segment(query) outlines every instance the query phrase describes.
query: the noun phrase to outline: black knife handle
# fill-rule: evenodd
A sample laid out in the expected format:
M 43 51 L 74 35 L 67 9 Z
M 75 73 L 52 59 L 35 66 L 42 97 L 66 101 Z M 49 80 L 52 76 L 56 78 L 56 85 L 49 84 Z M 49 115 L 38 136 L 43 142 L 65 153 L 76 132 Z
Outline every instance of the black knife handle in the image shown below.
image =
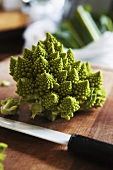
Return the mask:
M 113 164 L 113 145 L 108 143 L 107 143 L 97 140 L 83 136 L 75 134 L 72 134 L 70 139 L 68 143 L 68 150 L 71 154 L 78 155 L 83 157 L 101 162 L 106 163 L 112 166 Z

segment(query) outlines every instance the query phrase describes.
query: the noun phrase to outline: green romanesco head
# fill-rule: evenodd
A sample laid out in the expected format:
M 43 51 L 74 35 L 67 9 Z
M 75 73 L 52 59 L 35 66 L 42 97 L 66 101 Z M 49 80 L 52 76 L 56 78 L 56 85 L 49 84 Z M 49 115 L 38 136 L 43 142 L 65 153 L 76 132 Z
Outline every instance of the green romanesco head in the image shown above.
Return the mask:
M 53 120 L 55 117 L 60 116 L 69 120 L 74 114 L 77 110 L 101 107 L 105 101 L 106 98 L 105 91 L 103 88 L 103 79 L 101 71 L 93 72 L 89 62 L 83 63 L 80 61 L 75 60 L 74 54 L 71 49 L 68 49 L 67 52 L 64 52 L 62 44 L 54 37 L 48 32 L 44 41 L 39 41 L 36 46 L 33 45 L 31 50 L 27 49 L 28 48 L 24 49 L 23 55 L 17 58 L 11 57 L 10 64 L 10 73 L 17 84 L 16 83 L 17 88 L 16 92 L 20 97 L 21 101 L 32 102 L 32 104 L 30 107 L 33 117 L 36 115 L 42 115 L 46 117 L 49 115 L 48 118 Z M 40 111 L 34 111 L 39 105 Z

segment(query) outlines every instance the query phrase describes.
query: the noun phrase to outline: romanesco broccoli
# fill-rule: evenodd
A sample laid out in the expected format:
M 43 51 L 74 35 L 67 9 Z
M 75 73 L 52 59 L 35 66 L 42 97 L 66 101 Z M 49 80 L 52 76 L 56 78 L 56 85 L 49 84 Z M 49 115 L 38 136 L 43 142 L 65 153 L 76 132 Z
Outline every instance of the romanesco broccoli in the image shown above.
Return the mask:
M 10 86 L 10 82 L 5 80 L 4 80 L 0 83 L 2 87 L 3 85 L 5 87 L 6 86 Z
M 0 170 L 4 170 L 4 167 L 3 162 L 6 156 L 7 155 L 3 153 L 6 149 L 8 146 L 7 144 L 0 142 Z
M 90 63 L 86 62 L 87 63 L 82 63 L 82 61 L 76 61 L 74 55 L 71 49 L 68 49 L 66 53 L 63 50 L 63 45 L 54 38 L 50 33 L 46 33 L 46 39 L 43 41 L 39 41 L 36 46 L 33 45 L 31 50 L 25 48 L 22 56 L 20 56 L 16 59 L 13 57 L 11 57 L 10 62 L 10 74 L 17 83 L 17 88 L 16 92 L 20 97 L 20 101 L 28 102 L 30 105 L 30 109 L 32 112 L 32 117 L 38 115 L 46 117 L 50 120 L 54 120 L 58 116 L 59 116 L 68 120 L 72 117 L 77 110 L 101 107 L 105 101 L 106 97 L 105 91 L 103 88 L 103 80 L 101 71 L 93 72 L 91 68 Z
M 1 113 L 5 115 L 12 115 L 16 114 L 16 112 L 19 106 L 19 102 L 15 99 L 11 97 L 7 98 L 1 101 Z

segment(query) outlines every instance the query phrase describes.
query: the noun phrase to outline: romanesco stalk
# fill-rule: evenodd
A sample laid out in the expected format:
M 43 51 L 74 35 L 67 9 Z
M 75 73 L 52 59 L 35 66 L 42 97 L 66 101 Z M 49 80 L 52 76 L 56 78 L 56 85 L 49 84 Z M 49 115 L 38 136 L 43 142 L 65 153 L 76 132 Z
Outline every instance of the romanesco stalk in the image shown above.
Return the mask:
M 12 115 L 16 114 L 16 112 L 19 106 L 19 102 L 15 99 L 11 97 L 7 98 L 1 101 L 1 113 L 5 115 Z

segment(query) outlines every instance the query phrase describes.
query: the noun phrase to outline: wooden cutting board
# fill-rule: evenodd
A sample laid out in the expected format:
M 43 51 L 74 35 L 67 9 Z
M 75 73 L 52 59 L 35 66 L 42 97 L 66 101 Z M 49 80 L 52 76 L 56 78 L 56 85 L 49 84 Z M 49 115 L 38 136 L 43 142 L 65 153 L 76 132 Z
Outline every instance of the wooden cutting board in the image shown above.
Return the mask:
M 4 162 L 5 170 L 46 170 L 44 169 L 51 170 L 73 170 L 77 169 L 82 170 L 101 170 L 99 169 L 105 170 L 109 168 L 101 164 L 97 164 L 95 161 L 93 162 L 79 158 L 76 156 L 69 155 L 69 154 L 66 150 L 66 146 L 63 146 L 46 141 L 33 137 L 16 132 L 6 129 L 0 127 L 0 141 L 7 143 L 9 147 L 6 151 L 7 156 Z M 95 110 L 89 111 L 76 112 L 75 117 L 68 121 L 64 119 L 58 119 L 53 122 L 50 122 L 44 119 L 37 117 L 35 119 L 31 119 L 29 110 L 27 106 L 22 106 L 19 111 L 17 116 L 7 117 L 9 118 L 41 126 L 59 131 L 71 134 L 76 133 L 87 136 L 107 142 L 113 144 L 113 70 L 101 68 L 98 66 L 92 66 L 94 71 L 101 70 L 103 74 L 104 84 L 105 89 L 106 87 L 107 95 L 107 99 L 103 107 Z M 10 96 L 15 97 L 17 96 L 15 92 L 16 87 L 14 82 L 9 74 L 9 58 L 0 63 L 0 82 L 3 80 L 7 80 L 11 82 L 11 85 L 8 87 L 4 87 L 0 86 L 0 100 Z

